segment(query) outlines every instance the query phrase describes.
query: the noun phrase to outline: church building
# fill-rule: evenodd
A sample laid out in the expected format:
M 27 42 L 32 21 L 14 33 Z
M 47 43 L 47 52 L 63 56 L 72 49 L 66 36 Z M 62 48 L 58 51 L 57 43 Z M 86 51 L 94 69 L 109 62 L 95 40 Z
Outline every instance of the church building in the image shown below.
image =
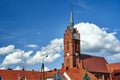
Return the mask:
M 77 29 L 74 28 L 74 20 L 73 13 L 71 10 L 70 15 L 70 23 L 66 28 L 63 39 L 64 45 L 64 61 L 61 67 L 61 69 L 56 69 L 44 72 L 44 64 L 42 67 L 43 71 L 41 72 L 35 71 L 17 70 L 0 70 L 0 80 L 120 80 L 120 63 L 113 63 L 109 64 L 105 59 L 104 57 L 95 56 L 91 55 L 83 54 L 81 53 L 80 38 L 80 34 Z

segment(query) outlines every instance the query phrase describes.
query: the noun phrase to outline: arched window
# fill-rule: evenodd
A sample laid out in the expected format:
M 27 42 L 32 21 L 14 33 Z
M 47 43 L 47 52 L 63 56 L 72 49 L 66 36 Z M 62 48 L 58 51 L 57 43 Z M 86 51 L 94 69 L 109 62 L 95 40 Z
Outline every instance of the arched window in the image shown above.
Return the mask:
M 4 80 L 3 79 L 0 75 L 0 80 Z

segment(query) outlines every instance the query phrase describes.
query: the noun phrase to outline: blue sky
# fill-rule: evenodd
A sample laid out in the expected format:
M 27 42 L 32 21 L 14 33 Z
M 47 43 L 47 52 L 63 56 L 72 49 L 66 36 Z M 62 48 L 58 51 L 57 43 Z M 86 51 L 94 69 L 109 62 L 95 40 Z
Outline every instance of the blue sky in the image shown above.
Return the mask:
M 51 56 L 55 56 L 50 62 L 47 58 L 45 62 L 46 64 L 46 68 L 52 69 L 56 67 L 59 68 L 61 67 L 63 60 L 63 51 L 61 46 L 62 46 L 61 42 L 66 28 L 69 24 L 70 8 L 71 4 L 71 0 L 0 0 L 0 51 L 2 50 L 4 52 L 0 52 L 0 64 L 0 68 L 5 68 L 9 67 L 14 68 L 21 68 L 22 65 L 25 65 L 27 69 L 31 69 L 40 70 L 41 65 L 40 60 L 36 58 L 37 52 L 43 54 L 44 51 L 47 54 L 49 54 L 49 49 L 55 48 L 51 45 L 55 45 L 60 47 L 50 52 Z M 98 25 L 95 27 L 99 27 L 99 29 L 106 32 L 106 36 L 108 34 L 113 35 L 110 38 L 109 42 L 105 42 L 109 44 L 111 40 L 120 42 L 120 36 L 119 38 L 120 31 L 119 26 L 120 28 L 119 20 L 120 22 L 120 15 L 119 17 L 120 11 L 120 0 L 73 0 L 72 2 L 75 24 L 79 24 L 79 23 L 83 22 L 83 24 L 87 24 L 86 22 L 90 23 L 89 24 L 85 26 L 90 26 L 90 24 Z M 119 54 L 119 50 L 115 51 L 116 49 L 120 49 L 118 45 L 117 48 L 112 51 L 108 51 L 112 48 L 107 48 L 108 50 L 102 50 L 102 52 L 103 52 L 105 57 L 114 55 L 113 53 L 120 55 Z M 91 53 L 97 53 L 96 55 L 100 56 L 102 55 L 98 53 L 101 53 L 99 46 L 97 52 L 94 47 L 89 49 L 85 48 L 84 47 L 83 52 L 88 54 Z M 114 61 L 114 59 L 110 57 L 112 59 L 108 59 L 107 58 L 108 62 L 119 62 L 120 60 L 118 59 Z M 15 58 L 16 62 L 18 61 L 18 63 L 12 62 L 13 60 L 10 58 Z M 17 54 L 20 53 L 19 57 L 15 56 L 15 52 L 17 56 Z M 28 61 L 33 60 L 34 64 L 33 64 Z M 44 57 L 46 55 L 39 55 L 40 57 Z M 91 29 L 85 29 L 89 31 Z M 9 52 L 5 52 L 4 50 L 8 51 Z M 22 57 L 23 54 L 27 54 L 23 56 Z M 13 55 L 15 57 L 10 57 Z M 60 43 L 55 43 L 55 42 L 59 42 Z M 110 45 L 113 47 L 115 46 Z M 8 61 L 11 60 L 11 62 Z

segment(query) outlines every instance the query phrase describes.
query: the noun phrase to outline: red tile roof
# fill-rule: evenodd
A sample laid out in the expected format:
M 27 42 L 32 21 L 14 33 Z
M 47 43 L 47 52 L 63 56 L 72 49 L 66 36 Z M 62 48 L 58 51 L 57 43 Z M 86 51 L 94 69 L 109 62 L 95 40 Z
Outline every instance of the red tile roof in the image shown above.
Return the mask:
M 87 68 L 89 72 L 88 73 L 88 74 L 92 79 L 93 80 L 97 80 L 95 76 L 93 75 L 95 74 L 90 73 L 90 72 L 109 73 L 111 69 L 111 71 L 118 70 L 120 70 L 120 63 L 116 63 L 108 64 L 106 60 L 102 57 L 94 56 L 83 54 L 81 54 L 81 58 L 83 63 L 84 68 Z M 0 70 L 0 76 L 5 80 L 18 80 L 19 75 L 22 79 L 22 77 L 26 77 L 27 79 L 28 80 L 40 80 L 40 72 L 36 71 L 30 71 L 14 70 Z M 67 70 L 63 69 L 65 68 L 59 69 L 57 69 L 45 72 L 45 77 L 53 77 L 56 73 L 57 72 L 61 73 L 62 74 L 64 78 L 64 80 L 67 80 L 65 76 L 63 74 L 66 73 L 71 79 L 72 80 L 82 80 L 82 79 L 85 74 L 85 70 L 81 67 L 77 68 L 77 67 L 75 68 L 71 68 Z
M 94 72 L 99 72 L 108 73 L 108 70 L 106 64 L 108 64 L 106 60 L 104 59 L 106 58 L 95 56 L 83 54 L 81 54 L 82 62 L 83 62 L 83 66 L 87 68 L 89 70 L 87 71 Z
M 75 68 L 70 68 L 72 69 L 69 69 L 65 72 L 70 76 L 71 80 L 82 80 L 84 75 L 85 75 L 85 70 L 82 68 L 77 68 L 79 69 Z M 88 72 L 88 77 L 89 75 L 92 80 L 97 80 L 97 79 L 93 74 L 89 73 Z
M 56 70 L 52 70 L 45 72 L 45 76 L 46 78 L 53 77 L 56 73 L 57 72 L 61 73 L 62 76 L 64 72 L 64 70 L 62 69 L 54 69 Z M 65 80 L 66 80 L 66 79 L 63 75 L 64 79 Z
M 82 68 L 71 68 L 67 70 L 63 69 L 55 70 L 48 71 L 46 74 L 47 77 L 51 77 L 52 76 L 57 72 L 60 72 L 63 76 L 64 73 L 68 73 L 67 74 L 70 78 L 72 80 L 82 80 L 82 79 L 85 74 L 85 70 L 81 67 Z M 88 72 L 88 74 L 92 80 L 97 80 L 97 78 L 92 74 Z M 67 80 L 65 77 L 64 75 L 64 80 Z
M 120 70 L 120 61 L 119 63 L 115 63 L 107 64 L 107 67 L 109 72 L 113 72 L 115 70 Z
M 1 77 L 5 80 L 18 80 L 18 77 L 22 77 L 20 78 L 25 77 L 28 79 L 26 80 L 40 80 L 40 72 L 36 71 L 29 71 L 15 70 L 0 70 L 0 77 Z M 63 74 L 65 73 L 67 73 L 72 80 L 82 80 L 83 77 L 85 73 L 85 70 L 82 68 L 71 68 L 73 69 L 64 70 L 66 69 L 53 70 L 45 72 L 45 77 L 49 78 L 47 77 L 53 77 L 57 71 L 58 72 L 62 74 L 60 75 L 63 75 L 64 79 L 65 80 L 67 80 Z M 89 73 L 88 74 L 92 79 L 93 80 L 97 80 L 95 76 L 93 74 Z
M 28 71 L 14 70 L 0 70 L 0 76 L 5 80 L 18 80 L 18 77 L 23 78 L 21 77 L 26 77 L 27 79 L 28 80 L 39 80 L 40 76 L 40 72 L 34 71 Z

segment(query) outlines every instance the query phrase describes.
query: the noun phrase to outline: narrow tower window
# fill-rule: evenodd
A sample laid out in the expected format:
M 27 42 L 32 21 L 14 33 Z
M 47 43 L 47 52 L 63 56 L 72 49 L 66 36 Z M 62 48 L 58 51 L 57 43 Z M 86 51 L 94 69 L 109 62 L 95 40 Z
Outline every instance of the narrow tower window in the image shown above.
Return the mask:
M 69 50 L 69 41 L 67 41 L 67 50 Z
M 67 59 L 67 64 L 66 62 L 68 68 L 69 66 L 69 59 Z

